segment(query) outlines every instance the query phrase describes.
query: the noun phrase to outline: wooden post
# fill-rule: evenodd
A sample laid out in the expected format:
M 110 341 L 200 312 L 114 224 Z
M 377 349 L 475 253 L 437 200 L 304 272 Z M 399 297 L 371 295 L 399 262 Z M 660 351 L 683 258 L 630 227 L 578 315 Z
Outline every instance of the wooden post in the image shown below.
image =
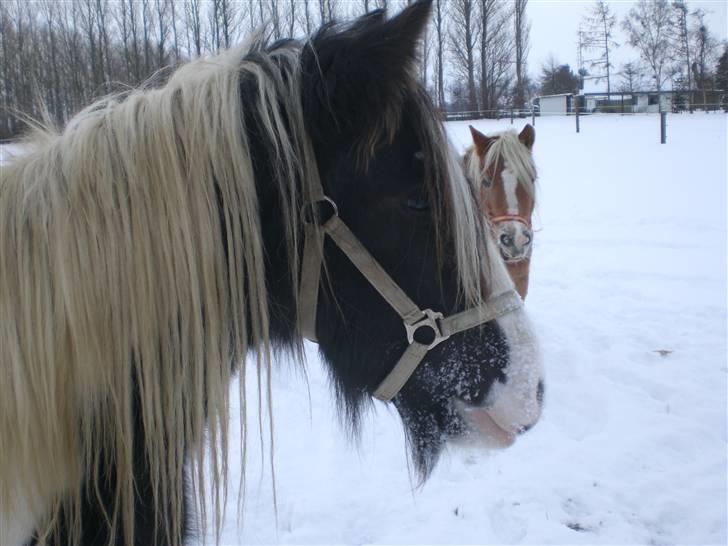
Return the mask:
M 532 105 L 532 111 L 531 109 L 532 117 L 532 125 L 534 128 L 536 124 L 535 119 L 536 118 L 535 114 L 535 110 Z
M 579 109 L 579 105 L 577 100 L 574 101 L 575 115 L 576 129 L 576 133 L 580 133 L 580 128 Z
M 515 109 L 511 108 L 510 113 L 510 122 L 512 126 L 514 122 L 514 110 Z
M 666 112 L 660 112 L 660 120 L 661 140 L 661 144 L 665 144 L 666 142 Z

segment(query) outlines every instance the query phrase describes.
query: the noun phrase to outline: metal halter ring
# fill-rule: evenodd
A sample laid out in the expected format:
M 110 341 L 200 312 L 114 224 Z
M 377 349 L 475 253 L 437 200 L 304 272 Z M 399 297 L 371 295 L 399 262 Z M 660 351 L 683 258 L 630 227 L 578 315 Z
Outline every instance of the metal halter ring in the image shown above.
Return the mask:
M 434 334 L 434 339 L 427 347 L 428 351 L 450 337 L 449 335 L 443 335 L 443 334 L 438 321 L 444 318 L 442 313 L 433 311 L 430 308 L 422 311 L 425 316 L 418 320 L 417 322 L 410 324 L 406 322 L 404 324 L 406 331 L 407 339 L 410 344 L 415 342 L 414 336 L 416 331 L 423 327 L 427 327 L 431 329 Z
M 302 209 L 302 219 L 305 224 L 314 225 L 322 225 L 332 218 L 339 215 L 338 207 L 334 201 L 327 196 L 322 196 L 319 200 L 308 202 Z M 321 214 L 317 215 L 314 213 L 319 211 L 313 208 L 321 204 L 327 204 L 330 208 L 330 214 Z

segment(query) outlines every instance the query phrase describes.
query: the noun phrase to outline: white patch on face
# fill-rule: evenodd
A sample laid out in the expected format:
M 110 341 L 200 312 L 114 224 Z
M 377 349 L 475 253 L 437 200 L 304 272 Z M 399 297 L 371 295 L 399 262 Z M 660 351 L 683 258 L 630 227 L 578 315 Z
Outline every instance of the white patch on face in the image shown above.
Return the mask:
M 543 365 L 536 335 L 522 306 L 520 309 L 500 317 L 497 321 L 505 336 L 510 350 L 508 367 L 504 370 L 507 380 L 504 384 L 496 382 L 491 389 L 486 404 L 490 418 L 505 431 L 515 433 L 526 427 L 531 426 L 537 422 L 541 413 L 541 402 L 538 395 L 539 383 L 543 381 Z M 501 260 L 491 260 L 490 270 L 493 295 L 513 288 L 513 284 Z M 488 239 L 488 252 L 497 252 L 494 243 Z
M 506 315 L 498 319 L 498 323 L 505 335 L 510 349 L 510 361 L 505 373 L 508 380 L 504 383 L 495 383 L 491 389 L 486 402 L 489 416 L 505 431 L 516 433 L 525 427 L 531 426 L 537 422 L 541 414 L 542 404 L 539 394 L 539 385 L 543 380 L 543 366 L 537 340 L 523 308 L 517 311 Z
M 518 180 L 516 174 L 506 164 L 506 168 L 502 172 L 501 177 L 503 181 L 505 195 L 507 207 L 507 213 L 510 214 L 515 215 L 519 213 L 516 191 L 518 184 Z

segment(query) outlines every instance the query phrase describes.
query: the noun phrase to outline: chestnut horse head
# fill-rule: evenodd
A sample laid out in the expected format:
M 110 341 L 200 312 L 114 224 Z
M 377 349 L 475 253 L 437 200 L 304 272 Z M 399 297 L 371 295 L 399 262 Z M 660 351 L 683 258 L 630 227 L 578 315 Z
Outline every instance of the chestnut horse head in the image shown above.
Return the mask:
M 512 130 L 487 136 L 470 126 L 474 144 L 466 150 L 465 157 L 466 170 L 471 181 L 480 187 L 481 209 L 488 218 L 502 257 L 521 297 L 525 299 L 528 288 L 529 271 L 533 240 L 532 215 L 535 204 L 535 186 L 536 172 L 532 156 L 532 150 L 535 139 L 535 129 L 528 123 L 519 134 Z

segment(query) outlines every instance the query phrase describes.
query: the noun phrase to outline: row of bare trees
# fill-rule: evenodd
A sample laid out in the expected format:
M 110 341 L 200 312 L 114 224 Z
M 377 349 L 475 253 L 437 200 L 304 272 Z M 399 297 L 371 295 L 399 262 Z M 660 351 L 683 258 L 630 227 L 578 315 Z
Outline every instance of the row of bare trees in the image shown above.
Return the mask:
M 708 28 L 705 11 L 699 9 L 691 10 L 686 0 L 638 0 L 621 23 L 621 29 L 626 33 L 626 43 L 639 54 L 639 61 L 631 61 L 621 66 L 619 91 L 653 90 L 660 93 L 670 81 L 673 89 L 698 96 L 705 105 L 707 92 L 715 87 L 713 69 L 720 53 L 720 45 Z M 607 93 L 612 91 L 613 51 L 620 46 L 615 36 L 619 21 L 605 0 L 596 0 L 584 15 L 578 34 L 578 42 L 580 46 L 580 69 L 582 76 L 590 73 L 593 78 L 606 80 Z M 593 57 L 585 60 L 582 55 L 585 50 Z
M 440 11 L 448 7 L 449 23 L 445 31 L 438 30 L 435 41 L 438 45 L 438 74 L 436 95 L 441 106 L 445 103 L 442 72 L 445 62 L 440 60 L 443 46 L 450 51 L 449 61 L 455 83 L 451 88 L 453 105 L 458 110 L 481 110 L 492 114 L 496 109 L 506 106 L 521 108 L 525 106 L 529 89 L 526 68 L 529 45 L 530 26 L 526 17 L 527 0 L 513 0 L 509 2 L 497 0 L 437 0 L 438 22 Z
M 3 0 L 0 4 L 0 139 L 16 134 L 23 128 L 18 113 L 37 119 L 46 115 L 59 124 L 94 98 L 110 92 L 135 86 L 167 68 L 189 59 L 236 45 L 263 27 L 271 39 L 310 34 L 324 22 L 343 19 L 377 8 L 395 11 L 413 0 L 42 0 L 31 2 L 24 0 Z M 526 69 L 529 41 L 529 28 L 525 12 L 527 0 L 434 0 L 433 20 L 422 46 L 422 78 L 443 110 L 454 102 L 462 110 L 492 110 L 505 105 L 523 106 L 528 98 Z

